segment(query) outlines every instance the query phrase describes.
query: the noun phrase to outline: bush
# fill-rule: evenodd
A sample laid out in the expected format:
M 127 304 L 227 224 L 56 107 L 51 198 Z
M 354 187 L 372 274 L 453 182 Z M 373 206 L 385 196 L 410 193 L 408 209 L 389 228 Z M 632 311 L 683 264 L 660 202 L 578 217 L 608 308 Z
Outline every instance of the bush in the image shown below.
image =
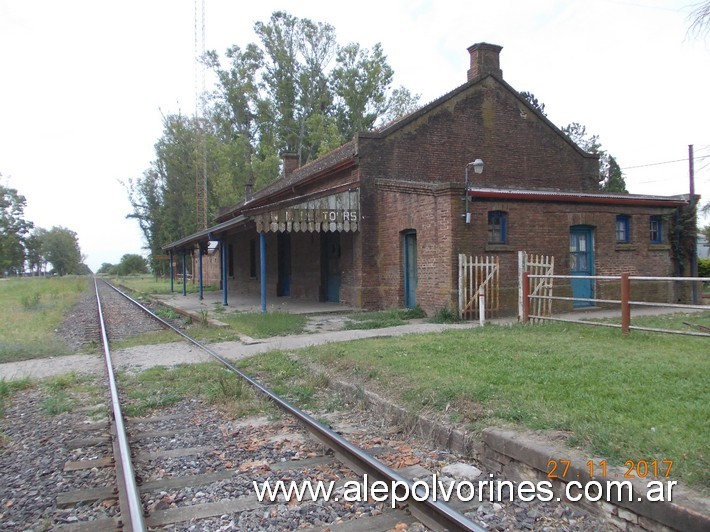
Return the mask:
M 435 323 L 456 323 L 461 321 L 458 315 L 455 311 L 449 309 L 448 306 L 443 306 L 445 307 L 440 308 L 430 320 L 430 322 Z
M 698 259 L 698 277 L 706 277 L 710 278 L 710 259 Z

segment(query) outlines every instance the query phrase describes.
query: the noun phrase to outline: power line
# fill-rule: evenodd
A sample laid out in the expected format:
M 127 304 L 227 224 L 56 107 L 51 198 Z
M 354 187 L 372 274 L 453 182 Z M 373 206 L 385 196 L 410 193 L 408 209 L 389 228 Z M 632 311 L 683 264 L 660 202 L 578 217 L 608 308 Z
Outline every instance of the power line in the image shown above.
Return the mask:
M 668 161 L 659 162 L 633 166 L 622 167 L 621 169 L 623 170 L 640 168 L 654 166 L 689 161 L 685 157 L 684 159 L 680 159 Z M 706 155 L 699 157 L 694 157 L 695 160 L 699 160 L 704 159 L 710 157 L 710 155 Z

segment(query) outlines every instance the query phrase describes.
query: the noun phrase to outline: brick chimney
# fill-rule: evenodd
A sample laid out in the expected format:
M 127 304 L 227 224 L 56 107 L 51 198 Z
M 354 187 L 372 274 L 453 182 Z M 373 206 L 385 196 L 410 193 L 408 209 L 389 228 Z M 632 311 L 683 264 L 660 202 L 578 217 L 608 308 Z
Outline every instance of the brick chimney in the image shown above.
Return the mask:
M 470 68 L 467 73 L 468 75 L 468 81 L 487 74 L 492 74 L 500 78 L 504 77 L 500 68 L 500 60 L 499 56 L 502 46 L 486 43 L 477 43 L 467 48 L 470 55 Z
M 296 154 L 286 153 L 282 153 L 283 170 L 284 178 L 288 178 L 299 166 L 299 156 Z

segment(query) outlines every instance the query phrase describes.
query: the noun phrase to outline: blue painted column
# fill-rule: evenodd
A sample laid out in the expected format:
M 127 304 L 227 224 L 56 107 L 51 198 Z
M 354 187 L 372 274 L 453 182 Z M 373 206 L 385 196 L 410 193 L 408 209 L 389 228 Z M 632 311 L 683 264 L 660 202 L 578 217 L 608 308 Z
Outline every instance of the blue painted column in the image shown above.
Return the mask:
M 182 257 L 182 269 L 183 285 L 182 296 L 186 296 L 187 293 L 186 288 L 186 254 L 183 250 Z
M 170 292 L 173 293 L 174 291 L 174 277 L 173 262 L 174 258 L 173 256 L 173 252 L 172 248 L 169 252 L 169 262 L 170 284 Z
M 223 300 L 223 306 L 228 306 L 228 286 L 227 282 L 228 278 L 228 247 L 226 241 L 226 239 L 222 239 L 220 243 L 221 272 L 222 274 Z
M 199 262 L 198 267 L 199 277 L 198 275 L 199 283 L 199 300 L 202 301 L 203 299 L 203 264 L 202 266 L 203 253 L 202 246 L 198 243 L 198 260 Z
M 261 307 L 262 313 L 266 313 L 266 247 L 265 232 L 262 231 L 260 234 L 260 274 L 261 296 Z

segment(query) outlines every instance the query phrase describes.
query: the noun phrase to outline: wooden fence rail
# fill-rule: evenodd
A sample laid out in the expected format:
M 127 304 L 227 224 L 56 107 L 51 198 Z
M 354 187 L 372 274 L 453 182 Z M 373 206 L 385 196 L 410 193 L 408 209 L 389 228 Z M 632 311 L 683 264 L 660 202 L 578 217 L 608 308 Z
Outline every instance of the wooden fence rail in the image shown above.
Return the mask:
M 631 307 L 635 305 L 697 310 L 710 310 L 710 305 L 698 305 L 637 301 L 631 300 L 631 281 L 705 282 L 707 278 L 683 277 L 662 277 L 634 276 L 624 273 L 619 276 L 578 276 L 531 274 L 524 271 L 521 276 L 522 309 L 521 318 L 522 323 L 528 323 L 532 320 L 548 320 L 620 328 L 623 335 L 628 335 L 631 330 L 647 331 L 710 337 L 710 333 L 631 326 Z M 559 318 L 539 314 L 531 301 L 542 299 L 553 300 L 580 301 L 581 299 L 537 294 L 533 293 L 532 287 L 535 279 L 593 279 L 616 280 L 620 281 L 621 292 L 619 300 L 593 299 L 583 299 L 585 301 L 612 304 L 619 304 L 621 308 L 621 324 L 615 324 Z

